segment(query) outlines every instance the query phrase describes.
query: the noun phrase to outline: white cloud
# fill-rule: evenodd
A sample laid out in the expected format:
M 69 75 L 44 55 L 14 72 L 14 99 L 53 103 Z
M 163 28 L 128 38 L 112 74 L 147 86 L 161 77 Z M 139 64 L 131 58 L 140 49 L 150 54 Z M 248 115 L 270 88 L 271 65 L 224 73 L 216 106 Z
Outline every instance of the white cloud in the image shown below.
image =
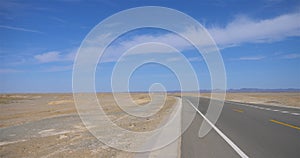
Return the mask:
M 46 63 L 60 61 L 61 59 L 61 55 L 60 55 L 61 53 L 57 51 L 50 51 L 52 52 L 47 52 L 42 54 L 36 55 L 34 57 L 37 61 L 38 59 L 38 62 L 42 63 Z
M 218 26 L 207 28 L 207 29 L 220 48 L 232 47 L 240 45 L 244 43 L 255 43 L 259 42 L 262 43 L 267 42 L 267 43 L 275 41 L 283 40 L 288 37 L 300 36 L 300 23 L 298 22 L 300 18 L 300 13 L 291 13 L 268 19 L 258 20 L 253 20 L 246 17 L 238 17 L 234 20 L 223 27 L 218 27 Z M 192 49 L 192 45 L 187 41 L 175 34 L 167 33 L 166 34 L 154 35 L 138 35 L 128 39 L 118 42 L 120 43 L 110 45 L 101 59 L 101 62 L 112 62 L 117 61 L 120 56 L 127 50 L 137 45 L 144 43 L 153 42 L 166 44 L 172 46 L 180 51 L 184 51 Z M 69 61 L 73 60 L 76 53 L 74 50 L 73 52 L 63 56 L 61 52 L 49 52 L 35 56 L 35 59 L 42 63 L 60 61 Z M 197 45 L 202 46 L 209 46 L 207 40 L 197 36 L 203 32 L 192 27 L 190 27 L 181 33 L 184 35 L 191 38 L 199 39 Z M 101 41 L 111 34 L 108 33 L 98 37 L 95 41 L 86 41 L 89 42 L 96 42 L 95 45 L 98 45 L 100 40 Z M 151 53 L 174 53 L 168 49 L 160 49 L 158 50 L 151 50 Z M 260 56 L 256 57 L 243 57 L 238 60 L 260 60 L 264 58 Z M 136 54 L 148 53 L 151 48 L 140 50 L 135 50 Z M 94 52 L 98 51 L 99 47 L 88 48 L 88 52 Z
M 245 57 L 242 57 L 235 59 L 232 60 L 243 60 L 248 61 L 246 60 L 250 61 L 261 60 L 265 58 L 265 56 L 249 56 Z
M 65 55 L 63 60 L 66 61 L 73 61 L 75 58 L 77 51 L 75 48 L 74 50 Z
M 17 27 L 4 25 L 0 25 L 0 28 L 8 29 L 13 30 L 27 32 L 39 33 L 43 34 L 43 32 L 35 30 L 23 28 L 21 27 Z
M 75 57 L 76 53 L 76 51 L 73 51 L 67 54 L 62 54 L 61 52 L 57 51 L 51 51 L 49 52 L 48 52 L 36 55 L 33 57 L 40 63 L 48 63 L 52 62 L 67 61 L 73 61 Z
M 60 23 L 65 24 L 67 22 L 65 20 L 57 17 L 51 16 L 50 18 Z
M 277 41 L 282 40 L 288 37 L 296 36 L 300 36 L 300 13 L 294 13 L 290 14 L 286 14 L 274 18 L 261 20 L 252 20 L 246 17 L 238 17 L 233 21 L 229 23 L 223 28 L 219 27 L 215 27 L 208 29 L 214 39 L 218 45 L 222 46 L 237 45 L 243 43 L 254 43 L 258 42 L 260 43 Z
M 217 44 L 221 48 L 232 47 L 240 45 L 244 43 L 268 43 L 276 41 L 283 40 L 288 37 L 300 36 L 300 13 L 293 13 L 291 14 L 287 14 L 272 18 L 268 19 L 258 20 L 252 20 L 246 17 L 239 16 L 234 20 L 223 27 L 215 27 L 207 28 L 208 32 L 210 33 Z M 188 50 L 192 48 L 192 46 L 189 42 L 174 34 L 168 33 L 167 34 L 155 35 L 142 35 L 136 36 L 131 39 L 125 40 L 120 43 L 116 45 L 111 46 L 107 51 L 108 55 L 102 60 L 113 61 L 115 57 L 119 57 L 125 50 L 142 43 L 155 42 L 167 44 L 176 48 L 180 51 Z M 199 39 L 198 35 L 201 34 L 201 30 L 198 30 L 192 27 L 185 30 L 182 34 L 190 38 Z M 201 46 L 209 46 L 206 39 L 200 39 L 196 45 Z M 164 50 L 156 50 L 152 53 L 172 53 L 172 52 Z M 245 58 L 244 60 L 251 60 L 251 58 Z M 141 53 L 150 51 L 140 51 Z M 257 60 L 257 58 L 253 58 L 252 60 Z
M 190 47 L 189 43 L 183 39 L 173 34 L 162 34 L 157 36 L 149 35 L 139 35 L 134 37 L 130 39 L 124 40 L 119 43 L 113 45 L 109 47 L 106 51 L 104 56 L 103 61 L 113 61 L 117 58 L 121 56 L 125 51 L 138 45 L 146 43 L 161 43 L 165 45 L 168 45 L 172 47 L 176 47 L 179 51 L 181 51 L 189 48 L 186 47 Z M 159 47 L 158 48 L 156 44 L 150 45 L 149 44 L 141 47 L 135 48 L 134 52 L 129 53 L 132 55 L 150 53 L 171 53 L 175 52 L 171 49 L 166 47 Z

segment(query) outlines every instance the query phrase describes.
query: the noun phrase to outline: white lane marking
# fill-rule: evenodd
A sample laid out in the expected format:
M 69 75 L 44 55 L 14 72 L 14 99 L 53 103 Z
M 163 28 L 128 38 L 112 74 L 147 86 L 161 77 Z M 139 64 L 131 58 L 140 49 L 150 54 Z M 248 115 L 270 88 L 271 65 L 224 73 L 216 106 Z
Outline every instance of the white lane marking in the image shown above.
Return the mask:
M 288 111 L 284 111 L 275 109 L 267 108 L 256 106 L 246 104 L 233 102 L 227 102 L 230 103 L 237 105 L 241 105 L 244 106 L 251 107 L 263 110 L 267 110 L 277 112 L 288 114 L 291 114 L 296 116 L 300 115 L 299 113 L 293 113 Z
M 299 113 L 291 113 L 292 115 L 296 115 L 296 116 L 300 115 Z
M 287 106 L 283 105 L 265 105 L 268 106 L 279 108 L 286 108 L 299 110 L 300 108 L 300 107 Z M 247 103 L 238 102 L 230 101 L 226 101 L 226 103 L 231 103 L 239 105 L 249 106 L 251 105 L 247 105 Z
M 248 156 L 236 145 L 222 132 L 212 123 L 194 106 L 188 99 L 187 100 L 192 107 L 203 117 L 205 121 L 207 121 L 208 124 L 222 137 L 235 151 L 243 158 L 248 158 Z

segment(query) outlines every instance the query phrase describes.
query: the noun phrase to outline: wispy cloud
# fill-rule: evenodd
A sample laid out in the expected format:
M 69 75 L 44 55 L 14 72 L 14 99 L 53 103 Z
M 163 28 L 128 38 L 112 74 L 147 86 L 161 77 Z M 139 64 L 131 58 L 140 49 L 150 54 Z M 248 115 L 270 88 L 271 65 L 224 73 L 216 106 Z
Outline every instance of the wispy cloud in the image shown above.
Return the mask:
M 182 51 L 187 50 L 192 48 L 192 45 L 190 44 L 185 40 L 179 37 L 178 35 L 167 33 L 168 34 L 152 35 L 146 34 L 140 35 L 136 35 L 136 36 L 121 40 L 119 42 L 112 45 L 108 47 L 101 61 L 106 62 L 110 62 L 115 61 L 126 51 L 132 48 L 134 48 L 134 50 L 130 52 L 130 55 L 147 54 L 147 53 L 156 54 L 164 54 L 168 53 L 168 54 L 176 52 L 174 49 L 170 49 L 167 45 L 172 47 L 178 50 L 178 51 Z M 162 47 L 158 45 L 160 44 L 164 45 L 167 47 Z M 142 46 L 138 47 L 135 46 L 140 45 L 143 44 Z
M 30 32 L 43 34 L 45 33 L 37 30 L 28 29 L 20 27 L 9 26 L 5 25 L 0 25 L 0 28 L 13 30 L 26 32 Z
M 287 14 L 270 19 L 256 20 L 249 19 L 248 17 L 242 16 L 237 17 L 236 19 L 229 23 L 224 27 L 213 27 L 209 29 L 209 31 L 215 40 L 217 44 L 221 46 L 238 45 L 244 43 L 260 43 L 277 41 L 282 40 L 288 37 L 300 36 L 300 25 L 299 21 L 300 17 L 300 13 L 299 12 L 295 13 Z
M 51 51 L 49 52 L 48 52 L 40 54 L 34 56 L 34 59 L 38 61 L 40 63 L 47 63 L 54 62 L 69 61 L 73 61 L 75 56 L 75 53 L 77 52 L 72 52 L 65 54 L 60 53 L 62 52 L 56 51 Z
M 49 18 L 51 19 L 64 24 L 66 23 L 66 20 L 56 17 L 52 16 Z
M 236 60 L 251 61 L 255 61 L 262 60 L 266 57 L 264 56 L 248 56 L 246 57 L 242 57 L 233 59 L 231 60 Z
M 218 27 L 218 26 L 207 28 L 207 29 L 219 47 L 223 48 L 232 47 L 238 46 L 245 43 L 268 43 L 283 40 L 289 37 L 295 37 L 300 36 L 300 23 L 298 22 L 300 18 L 300 13 L 298 12 L 296 13 L 286 14 L 269 19 L 255 20 L 250 19 L 244 16 L 239 16 L 234 20 L 223 27 Z M 152 42 L 163 43 L 172 46 L 176 48 L 180 51 L 188 50 L 193 48 L 191 44 L 177 35 L 169 33 L 164 34 L 154 35 L 137 35 L 129 39 L 124 40 L 108 49 L 109 54 L 111 62 L 114 57 L 118 56 L 126 50 L 132 47 L 142 43 Z M 202 31 L 191 27 L 186 29 L 182 34 L 188 37 L 194 38 L 198 38 L 199 31 Z M 259 60 L 263 57 L 248 57 L 246 58 L 242 58 L 239 60 Z M 153 50 L 153 53 L 172 53 L 172 51 L 164 50 Z M 208 45 L 207 41 L 204 39 L 195 45 L 203 46 L 201 47 Z M 139 51 L 135 51 L 140 54 L 146 51 Z M 143 50 L 149 50 L 148 48 Z
M 6 73 L 10 73 L 23 72 L 20 70 L 7 68 L 1 69 L 0 67 L 0 74 Z
M 48 72 L 56 72 L 67 71 L 72 70 L 73 66 L 74 65 L 68 65 L 64 66 L 54 66 L 50 67 L 43 71 Z
M 288 54 L 283 56 L 282 58 L 287 59 L 295 59 L 300 58 L 300 54 L 292 53 L 294 54 Z
M 42 54 L 36 55 L 33 57 L 37 60 L 39 61 L 37 62 L 44 63 L 53 62 L 60 61 L 61 59 L 60 54 L 61 53 L 57 51 L 53 51 L 51 52 L 47 52 Z
M 15 14 L 12 13 L 15 13 L 15 11 L 18 11 L 22 10 L 27 7 L 26 3 L 13 1 L 9 0 L 4 0 L 0 1 L 0 12 L 1 18 L 8 19 L 10 20 L 15 18 Z
M 219 47 L 224 48 L 238 46 L 245 43 L 269 43 L 275 41 L 283 40 L 286 38 L 291 37 L 300 36 L 300 24 L 297 19 L 300 19 L 300 13 L 296 13 L 286 14 L 268 19 L 256 20 L 250 19 L 244 16 L 240 16 L 223 27 L 218 27 L 218 26 L 207 28 Z M 101 62 L 115 62 L 127 50 L 137 45 L 150 42 L 161 43 L 171 46 L 182 52 L 188 50 L 193 49 L 193 46 L 187 41 L 175 34 L 169 33 L 159 34 L 154 35 L 148 34 L 136 35 L 132 37 L 121 40 L 109 47 L 104 55 L 101 59 Z M 43 53 L 33 57 L 41 63 L 64 61 L 69 61 L 74 60 L 75 52 L 67 54 L 55 51 Z M 135 50 L 135 54 L 156 53 L 174 53 L 173 49 L 157 49 L 140 47 L 144 49 Z M 191 27 L 182 32 L 182 34 L 192 38 L 200 38 L 197 36 L 200 30 Z M 264 56 L 250 56 L 248 57 L 242 57 L 233 60 L 261 60 L 265 58 Z M 202 46 L 209 45 L 205 39 L 200 42 L 195 44 Z M 97 47 L 93 48 L 90 48 L 89 51 L 94 51 L 100 49 Z M 106 34 L 102 36 L 99 40 L 100 41 L 106 38 Z M 293 58 L 295 55 L 285 58 Z

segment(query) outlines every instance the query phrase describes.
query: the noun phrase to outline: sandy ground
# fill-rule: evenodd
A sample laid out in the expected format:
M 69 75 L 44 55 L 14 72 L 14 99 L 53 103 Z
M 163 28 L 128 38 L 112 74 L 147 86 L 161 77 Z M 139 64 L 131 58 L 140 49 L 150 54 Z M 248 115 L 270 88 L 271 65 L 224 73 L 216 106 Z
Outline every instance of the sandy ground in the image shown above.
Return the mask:
M 134 153 L 121 151 L 107 146 L 96 139 L 85 127 L 78 116 L 73 100 L 72 94 L 16 94 L 4 95 L 0 95 L 0 156 L 1 157 L 133 157 Z M 144 118 L 139 118 L 127 115 L 117 106 L 113 99 L 112 94 L 98 94 L 98 98 L 101 102 L 106 113 L 112 121 L 121 127 L 134 131 L 147 131 L 155 129 L 169 114 L 175 102 L 174 97 L 167 97 L 167 101 L 161 110 L 156 114 L 152 116 Z M 150 98 L 148 95 L 135 93 L 131 95 L 135 103 L 140 106 L 149 102 Z M 112 131 L 104 131 L 108 133 Z
M 284 92 L 279 92 L 277 93 L 226 93 L 226 100 L 229 101 L 233 101 L 238 102 L 245 103 L 262 104 L 279 106 L 283 106 L 300 107 L 300 93 Z M 195 93 L 183 93 L 183 95 L 192 96 L 196 96 L 209 97 L 212 95 L 209 93 L 203 93 L 199 94 Z
M 106 145 L 97 140 L 85 127 L 82 123 L 77 113 L 73 100 L 73 96 L 69 94 L 3 94 L 0 97 L 0 157 L 134 157 L 134 153 L 117 150 Z M 134 131 L 148 131 L 157 128 L 170 113 L 175 102 L 174 97 L 168 97 L 164 107 L 156 114 L 152 116 L 144 118 L 137 118 L 126 114 L 116 105 L 111 94 L 107 93 L 100 93 L 98 98 L 102 105 L 104 110 L 111 120 L 119 126 L 126 129 Z M 249 103 L 277 105 L 282 106 L 291 106 L 300 107 L 300 93 L 227 93 L 226 100 Z M 150 101 L 150 97 L 145 94 L 135 93 L 131 95 L 135 103 L 139 106 L 146 104 Z M 185 93 L 182 95 L 210 97 L 210 93 L 195 94 L 197 93 Z M 111 135 L 112 132 L 104 129 L 107 135 Z M 173 96 L 177 94 L 169 94 Z

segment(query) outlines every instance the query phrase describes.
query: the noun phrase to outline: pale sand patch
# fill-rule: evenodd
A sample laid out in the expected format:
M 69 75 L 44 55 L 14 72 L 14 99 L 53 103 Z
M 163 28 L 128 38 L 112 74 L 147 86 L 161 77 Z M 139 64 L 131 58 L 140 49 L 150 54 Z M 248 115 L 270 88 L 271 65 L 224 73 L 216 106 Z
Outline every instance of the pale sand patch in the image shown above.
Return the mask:
M 11 144 L 22 142 L 27 141 L 25 140 L 19 140 L 15 141 L 9 141 L 11 142 L 6 141 L 0 142 L 0 146 Z
M 59 100 L 57 101 L 52 101 L 47 104 L 50 105 L 58 105 L 68 103 L 74 103 L 74 101 L 72 100 Z

